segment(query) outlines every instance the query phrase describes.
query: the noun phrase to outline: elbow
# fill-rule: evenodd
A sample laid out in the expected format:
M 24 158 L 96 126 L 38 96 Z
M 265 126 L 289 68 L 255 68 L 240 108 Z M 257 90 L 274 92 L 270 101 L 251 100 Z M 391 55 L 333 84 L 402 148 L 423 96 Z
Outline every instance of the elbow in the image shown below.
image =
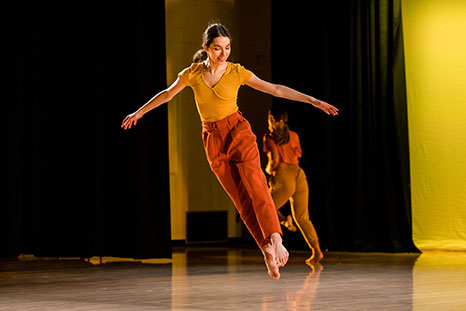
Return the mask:
M 281 85 L 274 85 L 273 90 L 272 88 L 271 95 L 278 97 L 284 98 L 285 96 L 284 87 Z
M 165 90 L 162 95 L 163 97 L 163 102 L 168 102 L 173 99 L 174 95 L 169 92 L 170 91 Z

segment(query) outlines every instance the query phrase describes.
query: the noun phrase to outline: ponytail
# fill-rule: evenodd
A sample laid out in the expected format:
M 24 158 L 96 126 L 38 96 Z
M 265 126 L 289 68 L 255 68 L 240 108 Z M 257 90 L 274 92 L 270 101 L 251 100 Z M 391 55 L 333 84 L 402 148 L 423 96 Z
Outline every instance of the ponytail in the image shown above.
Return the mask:
M 271 133 L 271 135 L 274 141 L 279 145 L 287 144 L 289 142 L 290 138 L 289 128 L 287 123 L 286 122 L 282 128 L 279 128 Z
M 198 63 L 202 62 L 207 59 L 207 52 L 203 49 L 199 49 L 193 56 L 193 60 L 192 58 L 193 63 Z
M 287 144 L 289 142 L 290 136 L 288 124 L 288 115 L 287 110 L 284 104 L 280 103 L 273 103 L 271 108 L 270 113 L 274 118 L 276 122 L 283 120 L 284 122 L 283 126 L 276 129 L 271 133 L 271 136 L 275 142 L 279 145 Z

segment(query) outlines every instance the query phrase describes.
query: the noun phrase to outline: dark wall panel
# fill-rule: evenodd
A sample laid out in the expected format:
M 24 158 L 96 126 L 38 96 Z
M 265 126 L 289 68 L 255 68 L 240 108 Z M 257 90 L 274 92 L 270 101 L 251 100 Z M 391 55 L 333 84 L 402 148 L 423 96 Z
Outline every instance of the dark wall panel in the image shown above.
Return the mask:
M 31 253 L 41 256 L 92 256 L 96 255 L 138 257 L 170 257 L 170 215 L 168 169 L 167 112 L 162 108 L 144 118 L 135 129 L 126 132 L 119 128 L 125 115 L 133 111 L 166 85 L 164 1 L 119 1 L 108 2 L 90 1 L 23 2 L 9 7 L 4 38 L 6 53 L 2 60 L 6 75 L 2 100 L 8 115 L 7 155 L 6 178 L 8 182 L 6 204 L 2 204 L 0 224 L 2 228 L 0 256 L 15 256 L 21 253 Z

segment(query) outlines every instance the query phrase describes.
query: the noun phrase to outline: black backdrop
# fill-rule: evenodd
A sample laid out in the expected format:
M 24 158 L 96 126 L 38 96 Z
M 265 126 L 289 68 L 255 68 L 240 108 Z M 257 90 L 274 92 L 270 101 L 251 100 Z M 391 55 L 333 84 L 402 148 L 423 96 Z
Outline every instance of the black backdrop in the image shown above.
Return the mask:
M 6 158 L 3 179 L 7 183 L 6 194 L 0 210 L 0 256 L 14 256 L 24 253 L 40 256 L 119 256 L 139 258 L 152 257 L 171 257 L 168 157 L 167 112 L 165 106 L 145 117 L 133 130 L 126 132 L 120 129 L 120 124 L 125 115 L 133 111 L 166 85 L 165 50 L 165 18 L 164 1 L 41 1 L 21 2 L 4 9 L 2 69 L 2 104 L 5 129 L 4 136 Z
M 290 128 L 300 135 L 303 152 L 301 164 L 307 175 L 310 187 L 310 216 L 316 228 L 323 249 L 346 251 L 416 251 L 411 236 L 409 173 L 409 159 L 404 70 L 400 0 L 378 1 L 374 0 L 346 1 L 272 1 L 272 76 L 274 82 L 284 84 L 327 101 L 340 109 L 339 117 L 329 117 L 320 111 L 305 104 L 289 102 Z M 286 233 L 285 240 L 291 248 L 307 247 L 298 233 Z

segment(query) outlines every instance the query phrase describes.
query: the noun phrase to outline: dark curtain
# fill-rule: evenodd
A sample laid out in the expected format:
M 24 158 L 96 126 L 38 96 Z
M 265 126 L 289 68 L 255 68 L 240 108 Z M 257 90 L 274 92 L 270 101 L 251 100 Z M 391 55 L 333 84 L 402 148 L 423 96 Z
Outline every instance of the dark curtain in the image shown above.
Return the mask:
M 274 82 L 284 84 L 331 103 L 340 109 L 340 116 L 329 117 L 321 111 L 305 104 L 288 102 L 290 113 L 290 128 L 300 135 L 303 152 L 301 164 L 307 175 L 310 188 L 309 208 L 311 220 L 315 226 L 323 249 L 342 251 L 416 251 L 412 242 L 407 118 L 400 0 L 354 0 L 350 1 L 315 1 L 309 2 L 291 1 L 272 1 L 272 76 Z M 289 234 L 291 244 L 293 239 L 301 239 L 298 234 Z
M 115 256 L 139 258 L 158 257 L 171 257 L 169 188 L 168 173 L 167 110 L 163 107 L 145 116 L 132 131 L 119 129 L 122 119 L 153 96 L 156 91 L 166 87 L 165 62 L 165 18 L 164 1 L 90 1 L 41 1 L 21 2 L 2 8 L 4 17 L 2 66 L 3 70 L 2 101 L 6 143 L 4 168 L 7 193 L 0 209 L 0 256 L 16 256 L 23 253 L 39 256 Z

